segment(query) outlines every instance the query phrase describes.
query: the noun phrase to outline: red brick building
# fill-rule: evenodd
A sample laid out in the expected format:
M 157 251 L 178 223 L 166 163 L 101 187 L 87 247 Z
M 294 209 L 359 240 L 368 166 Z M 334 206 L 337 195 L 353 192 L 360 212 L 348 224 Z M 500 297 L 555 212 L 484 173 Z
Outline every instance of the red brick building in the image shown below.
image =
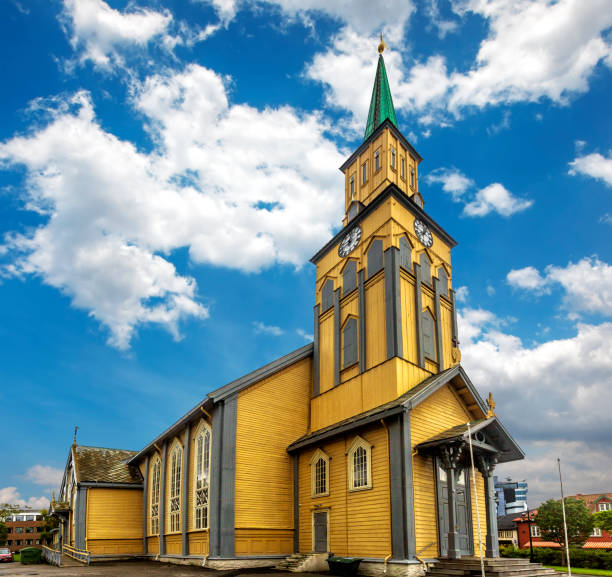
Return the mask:
M 3 522 L 8 526 L 7 545 L 12 552 L 17 552 L 26 547 L 33 547 L 42 548 L 40 536 L 42 529 L 42 516 L 40 511 L 25 511 L 10 516 Z
M 583 500 L 588 508 L 593 514 L 601 511 L 612 510 L 612 493 L 584 494 L 580 494 L 569 496 L 572 498 Z M 592 534 L 584 545 L 582 549 L 612 549 L 612 537 L 609 532 L 595 528 Z M 529 536 L 530 528 L 526 514 L 523 516 L 519 516 L 514 519 L 517 527 L 519 548 L 529 548 L 530 544 Z M 541 537 L 541 533 L 539 527 L 535 524 L 531 524 L 531 529 L 532 543 L 534 547 L 547 547 L 556 548 L 561 546 L 558 543 L 550 541 L 544 541 Z M 537 514 L 537 509 L 529 512 L 532 518 Z

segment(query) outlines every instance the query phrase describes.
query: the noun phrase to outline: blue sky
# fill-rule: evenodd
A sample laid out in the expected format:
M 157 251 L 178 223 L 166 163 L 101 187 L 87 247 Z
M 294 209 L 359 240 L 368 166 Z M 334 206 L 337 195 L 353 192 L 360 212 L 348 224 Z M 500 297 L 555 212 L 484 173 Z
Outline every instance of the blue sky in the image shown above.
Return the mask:
M 420 187 L 429 214 L 460 242 L 453 255 L 453 284 L 460 298 L 460 334 L 464 365 L 483 395 L 493 390 L 500 416 L 528 453 L 527 461 L 500 468 L 500 473 L 528 479 L 533 503 L 556 493 L 554 459 L 562 456 L 570 492 L 609 491 L 612 388 L 612 158 L 610 96 L 612 85 L 612 8 L 606 0 L 451 0 L 345 2 L 224 0 L 197 1 L 5 0 L 0 8 L 0 40 L 4 90 L 0 91 L 0 397 L 4 410 L 4 465 L 0 471 L 0 500 L 41 505 L 57 483 L 76 424 L 82 444 L 138 449 L 218 386 L 307 342 L 312 332 L 314 270 L 307 260 L 339 229 L 343 207 L 343 179 L 337 168 L 362 139 L 376 63 L 377 34 L 382 31 L 389 47 L 385 59 L 400 128 L 421 154 Z

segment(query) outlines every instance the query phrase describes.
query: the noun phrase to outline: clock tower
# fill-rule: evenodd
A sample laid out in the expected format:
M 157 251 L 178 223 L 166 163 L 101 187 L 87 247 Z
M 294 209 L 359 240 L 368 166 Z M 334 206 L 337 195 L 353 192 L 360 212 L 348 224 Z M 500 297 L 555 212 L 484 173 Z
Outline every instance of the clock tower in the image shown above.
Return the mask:
M 426 379 L 459 363 L 455 300 L 452 288 L 451 250 L 456 244 L 452 237 L 426 213 L 419 187 L 418 168 L 422 158 L 398 128 L 382 52 L 385 46 L 381 39 L 378 62 L 365 133 L 363 142 L 340 168 L 345 176 L 345 211 L 342 230 L 310 259 L 316 266 L 316 304 L 314 308 L 314 344 L 312 426 L 315 430 L 395 399 Z

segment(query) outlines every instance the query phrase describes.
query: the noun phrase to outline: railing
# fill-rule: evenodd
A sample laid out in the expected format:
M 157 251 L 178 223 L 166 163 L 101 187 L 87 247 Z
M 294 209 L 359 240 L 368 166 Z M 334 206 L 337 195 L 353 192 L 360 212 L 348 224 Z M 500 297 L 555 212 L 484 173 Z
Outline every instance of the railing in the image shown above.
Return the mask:
M 42 556 L 45 560 L 49 564 L 57 566 L 61 566 L 61 562 L 62 554 L 60 550 L 54 549 L 43 545 L 42 550 Z
M 88 565 L 90 564 L 90 552 L 86 550 L 79 549 L 63 544 L 63 553 L 71 557 Z

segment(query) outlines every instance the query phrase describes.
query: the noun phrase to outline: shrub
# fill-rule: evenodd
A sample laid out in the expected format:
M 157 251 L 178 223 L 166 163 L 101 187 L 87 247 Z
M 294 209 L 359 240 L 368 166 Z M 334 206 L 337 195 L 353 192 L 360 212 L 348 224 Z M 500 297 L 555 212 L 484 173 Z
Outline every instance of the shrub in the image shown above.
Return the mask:
M 570 558 L 572 566 L 579 568 L 601 569 L 612 570 L 612 551 L 581 549 L 570 549 Z M 560 566 L 562 563 L 562 558 L 563 552 L 561 548 L 534 548 L 534 561 L 546 565 Z M 512 546 L 500 547 L 500 553 L 501 557 L 523 558 L 529 558 L 530 554 L 530 548 L 518 549 Z

